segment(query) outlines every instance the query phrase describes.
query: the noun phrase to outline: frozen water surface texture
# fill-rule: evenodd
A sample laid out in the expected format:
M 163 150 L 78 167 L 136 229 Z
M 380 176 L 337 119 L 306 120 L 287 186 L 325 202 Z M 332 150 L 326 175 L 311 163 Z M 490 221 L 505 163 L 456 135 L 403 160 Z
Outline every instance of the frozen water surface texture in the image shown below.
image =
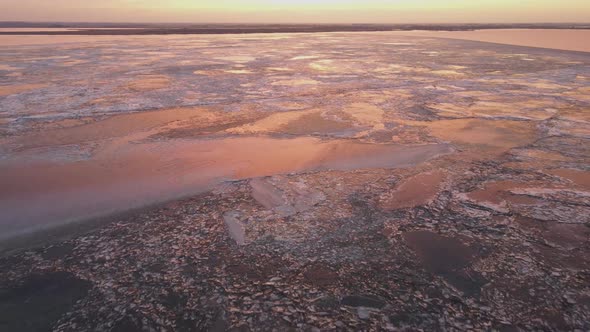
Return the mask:
M 452 33 L 406 36 L 396 32 L 151 36 L 19 36 L 0 37 L 0 119 L 0 284 L 0 329 L 133 331 L 138 330 L 399 330 L 589 330 L 590 317 L 590 53 L 453 39 Z M 25 311 L 35 317 L 28 326 L 16 314 Z M 51 298 L 68 299 L 47 310 Z M 498 30 L 487 41 L 504 42 Z

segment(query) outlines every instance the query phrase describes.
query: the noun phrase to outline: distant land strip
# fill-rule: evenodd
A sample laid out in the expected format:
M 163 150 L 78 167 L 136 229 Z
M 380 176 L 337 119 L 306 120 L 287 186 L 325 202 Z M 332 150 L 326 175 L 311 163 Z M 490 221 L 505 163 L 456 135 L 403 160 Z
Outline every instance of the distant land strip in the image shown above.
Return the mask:
M 39 31 L 32 30 L 20 31 L 0 31 L 0 35 L 158 35 L 181 34 L 236 34 L 259 33 L 303 33 L 326 32 L 359 32 L 423 30 L 436 31 L 464 31 L 484 29 L 590 29 L 590 24 L 460 24 L 287 24 L 181 24 L 133 24 L 97 23 L 38 23 L 16 22 L 0 22 L 0 28 L 17 28 L 40 29 Z M 55 29 L 65 29 L 61 31 L 51 30 L 46 32 L 41 29 Z

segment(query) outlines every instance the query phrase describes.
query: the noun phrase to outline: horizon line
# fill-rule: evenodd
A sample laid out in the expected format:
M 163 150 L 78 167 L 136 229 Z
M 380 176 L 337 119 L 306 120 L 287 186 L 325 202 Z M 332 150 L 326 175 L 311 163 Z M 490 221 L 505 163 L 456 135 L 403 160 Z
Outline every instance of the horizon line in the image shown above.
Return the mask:
M 188 21 L 168 21 L 164 22 L 148 21 L 137 22 L 123 21 L 58 21 L 14 20 L 0 20 L 0 24 L 10 23 L 37 24 L 126 24 L 130 25 L 149 24 L 241 24 L 245 25 L 262 24 L 285 25 L 291 24 L 306 25 L 318 24 L 333 25 L 421 25 L 429 25 L 433 24 L 440 25 L 524 25 L 547 24 L 572 24 L 577 25 L 590 24 L 590 21 L 586 22 L 572 21 L 548 21 L 544 22 L 540 21 L 520 22 L 432 22 L 401 22 L 397 23 L 391 22 L 320 22 L 275 22 L 271 21 L 251 22 L 235 22 L 213 21 L 190 22 Z

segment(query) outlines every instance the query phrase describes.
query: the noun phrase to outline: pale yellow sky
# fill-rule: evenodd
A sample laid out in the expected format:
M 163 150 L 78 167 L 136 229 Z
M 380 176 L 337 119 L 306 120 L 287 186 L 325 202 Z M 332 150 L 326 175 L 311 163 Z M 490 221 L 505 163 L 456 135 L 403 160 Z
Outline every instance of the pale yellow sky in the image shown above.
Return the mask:
M 293 23 L 483 23 L 496 22 L 500 23 L 513 22 L 590 22 L 590 0 L 248 0 L 102 0 L 98 1 L 84 0 L 0 0 L 0 21 L 32 21 L 151 22 L 185 22 L 256 23 L 260 22 Z

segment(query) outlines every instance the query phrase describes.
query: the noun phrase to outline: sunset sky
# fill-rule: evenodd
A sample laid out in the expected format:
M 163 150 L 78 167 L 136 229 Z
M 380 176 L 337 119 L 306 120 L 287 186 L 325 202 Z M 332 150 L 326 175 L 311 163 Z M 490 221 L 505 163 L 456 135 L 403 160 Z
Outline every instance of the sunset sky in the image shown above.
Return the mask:
M 590 0 L 407 0 L 163 0 L 111 0 L 91 1 L 69 0 L 0 0 L 0 21 L 59 21 L 140 22 L 213 22 L 254 23 L 258 22 L 295 23 L 454 23 L 468 22 L 479 23 L 500 22 L 590 22 Z

